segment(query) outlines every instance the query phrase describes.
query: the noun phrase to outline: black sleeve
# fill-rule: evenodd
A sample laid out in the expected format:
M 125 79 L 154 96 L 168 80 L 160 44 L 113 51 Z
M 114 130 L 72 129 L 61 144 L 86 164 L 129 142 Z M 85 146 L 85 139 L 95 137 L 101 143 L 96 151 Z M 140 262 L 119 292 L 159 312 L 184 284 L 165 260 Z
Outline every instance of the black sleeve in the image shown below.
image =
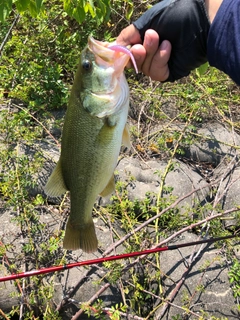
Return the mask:
M 204 0 L 162 0 L 157 4 L 143 14 L 138 20 L 133 23 L 139 31 L 143 42 L 145 31 L 149 29 L 154 29 L 159 35 L 160 41 L 167 40 L 171 42 L 172 46 L 172 50 L 169 62 L 169 67 L 170 73 L 169 78 L 165 81 L 174 81 L 188 75 L 191 71 L 207 61 L 207 38 L 210 26 L 209 18 L 206 12 L 205 4 Z

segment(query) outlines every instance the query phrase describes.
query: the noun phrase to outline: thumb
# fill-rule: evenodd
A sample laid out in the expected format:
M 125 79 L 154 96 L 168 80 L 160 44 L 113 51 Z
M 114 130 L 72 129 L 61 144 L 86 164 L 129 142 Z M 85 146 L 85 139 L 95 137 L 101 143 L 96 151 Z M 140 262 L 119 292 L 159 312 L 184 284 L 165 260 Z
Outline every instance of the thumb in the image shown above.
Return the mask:
M 118 37 L 117 36 L 116 43 L 119 45 L 126 46 L 128 45 L 141 44 L 142 42 L 140 34 L 137 28 L 132 24 L 122 30 Z

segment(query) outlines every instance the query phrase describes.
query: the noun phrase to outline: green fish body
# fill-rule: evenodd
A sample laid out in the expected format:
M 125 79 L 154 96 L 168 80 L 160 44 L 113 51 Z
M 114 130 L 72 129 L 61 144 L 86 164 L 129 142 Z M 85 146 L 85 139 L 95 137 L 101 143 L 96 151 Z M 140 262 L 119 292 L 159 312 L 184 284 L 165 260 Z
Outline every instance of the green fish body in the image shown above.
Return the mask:
M 97 250 L 98 244 L 92 217 L 92 209 L 98 195 L 106 196 L 114 191 L 114 172 L 117 162 L 122 142 L 126 145 L 130 145 L 129 135 L 126 126 L 129 102 L 129 88 L 123 72 L 129 58 L 126 54 L 116 52 L 108 48 L 109 43 L 97 41 L 89 36 L 88 45 L 83 51 L 74 81 L 66 114 L 63 130 L 61 152 L 60 158 L 45 188 L 45 192 L 51 196 L 59 196 L 69 189 L 71 206 L 70 215 L 67 223 L 63 247 L 74 250 L 80 248 L 87 253 Z

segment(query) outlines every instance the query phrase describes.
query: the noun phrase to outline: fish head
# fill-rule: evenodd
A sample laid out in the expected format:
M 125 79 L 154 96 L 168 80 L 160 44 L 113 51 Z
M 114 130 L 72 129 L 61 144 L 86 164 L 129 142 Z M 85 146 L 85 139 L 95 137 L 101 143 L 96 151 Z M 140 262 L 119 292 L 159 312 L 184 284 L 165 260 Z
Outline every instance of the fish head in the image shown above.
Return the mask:
M 109 48 L 112 43 L 98 41 L 91 37 L 89 37 L 87 46 L 85 48 L 82 53 L 78 70 L 79 77 L 77 77 L 75 86 L 79 85 L 80 91 L 80 98 L 84 109 L 92 115 L 100 118 L 109 116 L 121 109 L 122 106 L 128 104 L 129 94 L 129 89 L 124 74 L 124 69 L 129 60 L 129 55 L 125 53 L 116 51 Z

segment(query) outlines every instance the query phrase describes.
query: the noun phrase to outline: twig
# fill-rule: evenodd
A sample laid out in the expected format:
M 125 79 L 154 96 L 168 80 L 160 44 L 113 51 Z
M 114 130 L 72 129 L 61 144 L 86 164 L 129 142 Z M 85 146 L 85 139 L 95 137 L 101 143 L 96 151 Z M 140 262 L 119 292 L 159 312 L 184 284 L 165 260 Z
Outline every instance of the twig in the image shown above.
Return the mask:
M 8 318 L 8 317 L 2 310 L 1 308 L 0 310 L 0 314 L 5 318 L 3 319 L 10 320 L 10 318 Z
M 23 320 L 24 314 L 24 307 L 25 291 L 26 279 L 23 279 L 21 294 L 20 310 L 19 315 L 19 320 Z M 18 192 L 20 189 L 20 185 L 19 168 L 18 161 L 16 161 L 16 170 L 17 184 Z M 22 224 L 20 225 L 21 235 L 21 241 L 24 245 L 24 240 Z M 17 147 L 16 149 L 17 155 L 16 153 L 17 159 L 19 156 L 19 143 L 17 143 Z M 17 215 L 20 216 L 20 207 L 18 203 L 17 206 Z M 24 273 L 26 270 L 26 259 L 24 259 Z
M 212 267 L 211 266 L 215 261 L 215 260 L 214 258 L 211 262 L 211 263 L 208 264 L 203 271 L 201 276 L 195 287 L 196 288 L 201 284 L 206 273 L 208 268 Z M 189 306 L 194 297 L 197 293 L 198 292 L 195 288 L 195 290 L 191 296 L 189 300 Z M 220 254 L 221 252 L 221 250 L 219 250 L 217 254 Z
M 98 266 L 97 265 L 93 265 L 91 269 L 86 271 L 86 273 L 80 278 L 75 286 L 70 290 L 69 291 L 64 297 L 61 302 L 60 302 L 56 308 L 56 311 L 60 311 L 68 302 L 70 298 L 74 295 L 83 282 L 94 272 L 94 268 L 98 268 Z
M 177 152 L 177 150 L 185 132 L 191 120 L 192 115 L 193 113 L 193 109 L 192 111 L 188 119 L 188 120 L 184 126 L 184 127 L 174 147 L 174 149 L 170 158 L 168 162 L 164 172 L 161 178 L 161 180 L 159 190 L 157 197 L 157 214 L 159 214 L 159 208 L 160 200 L 162 197 L 163 193 L 163 189 L 166 179 L 167 175 L 169 172 L 173 162 L 173 158 L 174 158 Z M 157 233 L 157 231 L 159 222 L 159 218 L 158 217 L 155 221 L 155 225 L 156 235 Z M 157 240 L 157 243 L 159 239 L 157 235 L 156 242 Z M 158 266 L 159 268 L 161 267 L 159 266 Z
M 194 133 L 196 132 L 191 132 L 192 135 L 198 137 L 203 138 L 205 140 L 213 141 L 226 146 L 232 147 L 234 149 L 239 150 L 240 148 L 240 146 L 234 145 L 217 139 L 214 139 L 213 137 L 205 136 L 201 135 L 203 134 Z
M 87 303 L 87 305 L 91 305 L 102 293 L 110 287 L 110 283 L 106 283 L 102 288 L 95 293 Z M 70 319 L 72 320 L 76 320 L 85 312 L 83 311 L 85 310 L 81 309 Z
M 0 57 L 1 57 L 3 50 L 4 47 L 7 42 L 8 39 L 10 35 L 12 30 L 17 23 L 20 17 L 20 14 L 17 14 L 14 20 L 7 33 L 3 41 L 0 46 Z
M 139 113 L 138 120 L 138 126 L 137 124 L 138 131 L 138 135 L 139 137 L 140 129 L 140 122 L 142 114 L 143 112 L 144 114 L 144 109 L 146 106 L 146 104 L 144 103 L 141 108 Z M 159 87 L 160 83 L 156 83 L 155 87 L 153 87 L 152 86 L 151 91 L 149 95 L 149 97 L 151 93 L 151 96 L 158 87 Z M 149 103 L 148 101 L 148 105 L 150 105 L 151 101 L 151 98 Z M 145 100 L 146 102 L 146 99 Z

